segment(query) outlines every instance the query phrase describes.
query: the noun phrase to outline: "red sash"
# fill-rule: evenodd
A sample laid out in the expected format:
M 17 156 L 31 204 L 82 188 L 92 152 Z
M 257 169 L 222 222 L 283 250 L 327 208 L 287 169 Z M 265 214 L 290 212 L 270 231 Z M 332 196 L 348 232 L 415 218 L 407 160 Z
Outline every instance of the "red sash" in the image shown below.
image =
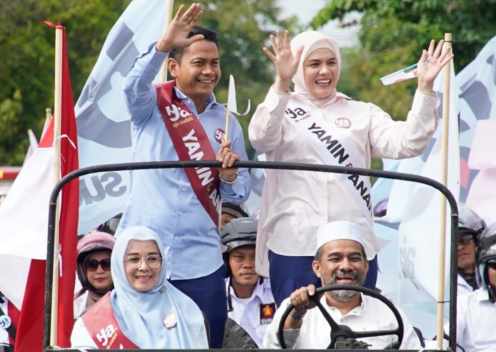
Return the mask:
M 157 102 L 161 115 L 180 160 L 216 160 L 216 156 L 207 136 L 199 120 L 177 96 L 174 92 L 175 80 L 156 86 Z M 202 205 L 216 226 L 218 226 L 218 203 L 220 196 L 218 191 L 219 181 L 219 174 L 217 168 L 202 167 L 186 168 L 185 171 L 194 192 Z
M 127 338 L 120 329 L 118 324 L 114 316 L 112 309 L 110 297 L 110 293 L 108 293 L 92 306 L 82 317 L 85 326 L 98 348 L 103 349 L 140 349 L 136 345 Z

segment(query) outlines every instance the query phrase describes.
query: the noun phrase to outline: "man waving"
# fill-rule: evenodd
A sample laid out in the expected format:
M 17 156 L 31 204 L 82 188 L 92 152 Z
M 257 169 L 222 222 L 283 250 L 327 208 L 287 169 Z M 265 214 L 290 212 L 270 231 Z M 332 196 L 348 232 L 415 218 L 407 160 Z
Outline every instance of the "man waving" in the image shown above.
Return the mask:
M 137 171 L 132 173 L 131 195 L 117 234 L 124 228 L 135 225 L 146 225 L 160 234 L 162 242 L 168 247 L 167 264 L 167 274 L 172 283 L 195 301 L 207 317 L 212 337 L 211 347 L 220 347 L 227 313 L 224 285 L 224 270 L 218 231 L 218 203 L 220 198 L 229 202 L 240 203 L 248 197 L 250 188 L 247 170 L 228 169 L 238 159 L 246 159 L 242 132 L 239 124 L 234 118 L 228 134 L 231 141 L 223 141 L 225 108 L 214 99 L 213 91 L 220 79 L 221 74 L 218 42 L 216 33 L 196 26 L 203 10 L 199 4 L 194 3 L 186 10 L 181 6 L 171 22 L 166 32 L 155 45 L 139 56 L 127 78 L 125 91 L 132 122 L 133 156 L 135 161 L 176 160 L 220 160 L 223 168 L 197 168 Z M 165 59 L 173 80 L 154 87 L 152 82 Z

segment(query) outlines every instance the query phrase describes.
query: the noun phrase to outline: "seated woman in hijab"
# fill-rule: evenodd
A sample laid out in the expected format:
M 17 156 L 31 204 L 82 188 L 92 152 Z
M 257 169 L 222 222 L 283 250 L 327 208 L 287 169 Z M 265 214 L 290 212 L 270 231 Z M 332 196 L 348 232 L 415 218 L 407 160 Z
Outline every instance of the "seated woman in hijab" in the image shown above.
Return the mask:
M 96 347 L 102 349 L 137 348 L 166 348 L 173 349 L 208 348 L 207 334 L 202 313 L 193 301 L 169 283 L 165 276 L 165 254 L 158 235 L 151 229 L 142 226 L 127 228 L 117 236 L 111 258 L 111 271 L 114 283 L 114 289 L 95 304 L 75 323 L 71 338 L 71 347 Z
M 271 38 L 272 47 L 263 50 L 275 66 L 276 78 L 263 103 L 259 105 L 249 124 L 249 139 L 258 153 L 265 153 L 268 161 L 281 161 L 370 168 L 372 157 L 401 159 L 420 155 L 429 142 L 436 128 L 435 106 L 436 97 L 433 91 L 433 82 L 442 68 L 452 57 L 452 53 L 440 41 L 437 45 L 431 40 L 430 47 L 422 52 L 416 71 L 418 86 L 406 121 L 395 121 L 385 112 L 374 104 L 354 100 L 336 90 L 342 63 L 338 46 L 333 39 L 319 32 L 309 31 L 300 34 L 290 41 L 287 32 L 279 32 Z M 267 170 L 260 214 L 257 242 L 257 273 L 271 278 L 271 285 L 277 304 L 297 288 L 319 281 L 312 271 L 313 252 L 316 242 L 316 229 L 325 223 L 338 220 L 362 223 L 372 229 L 370 184 L 369 177 L 315 172 Z M 368 240 L 377 252 L 380 246 L 373 233 L 368 233 Z M 377 269 L 373 262 L 368 273 L 376 277 Z M 373 276 L 365 283 L 369 287 L 375 287 L 375 280 Z M 290 91 L 290 84 L 294 82 L 294 91 Z

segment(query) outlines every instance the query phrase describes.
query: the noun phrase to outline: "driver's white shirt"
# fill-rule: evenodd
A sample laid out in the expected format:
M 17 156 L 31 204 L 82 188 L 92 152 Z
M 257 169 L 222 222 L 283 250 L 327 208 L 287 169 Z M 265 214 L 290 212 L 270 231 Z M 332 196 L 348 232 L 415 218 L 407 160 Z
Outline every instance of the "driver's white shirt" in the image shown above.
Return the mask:
M 337 324 L 342 324 L 346 325 L 356 332 L 362 331 L 383 330 L 392 330 L 397 328 L 398 324 L 391 310 L 384 304 L 378 300 L 369 296 L 361 295 L 362 299 L 361 305 L 356 307 L 343 316 L 338 309 L 328 306 L 324 295 L 320 301 Z M 330 343 L 330 326 L 322 314 L 317 307 L 308 311 L 303 318 L 302 325 L 299 330 L 293 330 L 297 336 L 293 348 L 298 349 L 326 349 Z M 269 326 L 263 342 L 263 348 L 281 348 L 277 338 L 277 333 L 281 317 L 289 303 L 289 298 L 287 298 L 281 304 L 277 311 L 274 319 Z M 407 318 L 404 313 L 400 311 L 404 326 L 404 335 L 401 349 L 421 349 L 419 340 Z M 358 339 L 370 344 L 372 349 L 382 349 L 398 339 L 395 335 L 388 335 Z M 292 337 L 286 338 L 286 344 L 289 344 Z
M 477 290 L 461 297 L 460 297 L 457 305 L 458 309 L 457 316 L 457 343 L 464 348 L 466 352 L 492 352 L 496 351 L 496 303 L 489 301 L 488 292 L 484 287 Z

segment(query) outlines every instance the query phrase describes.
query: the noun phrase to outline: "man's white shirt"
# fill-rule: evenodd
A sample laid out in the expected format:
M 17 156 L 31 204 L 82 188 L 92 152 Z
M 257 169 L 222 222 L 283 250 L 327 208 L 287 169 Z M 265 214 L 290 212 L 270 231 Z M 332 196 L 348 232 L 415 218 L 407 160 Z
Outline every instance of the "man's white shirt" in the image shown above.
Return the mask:
M 374 298 L 362 295 L 362 303 L 343 316 L 339 310 L 334 307 L 330 307 L 326 302 L 325 295 L 319 300 L 337 324 L 342 324 L 346 325 L 356 332 L 378 330 L 393 330 L 397 328 L 398 324 L 392 312 L 388 307 L 378 300 Z M 289 335 L 293 335 L 296 339 L 292 347 L 296 349 L 324 349 L 328 347 L 330 343 L 330 333 L 331 329 L 329 324 L 317 307 L 308 311 L 303 318 L 302 325 L 299 330 L 292 330 Z M 281 348 L 277 338 L 277 332 L 280 320 L 289 303 L 289 299 L 285 299 L 277 310 L 276 315 L 268 329 L 263 342 L 263 348 Z M 420 342 L 405 314 L 400 311 L 402 317 L 404 328 L 404 332 L 403 341 L 400 347 L 402 349 L 421 349 Z M 359 339 L 359 340 L 370 344 L 372 349 L 380 349 L 389 345 L 397 340 L 396 335 L 381 336 Z
M 458 273 L 457 284 L 457 296 L 460 297 L 463 295 L 469 294 L 470 293 L 474 291 L 474 290 L 470 284 L 459 274 Z
M 466 352 L 492 352 L 496 351 L 496 304 L 489 300 L 487 289 L 481 288 L 459 298 L 457 317 L 457 343 L 464 348 Z

